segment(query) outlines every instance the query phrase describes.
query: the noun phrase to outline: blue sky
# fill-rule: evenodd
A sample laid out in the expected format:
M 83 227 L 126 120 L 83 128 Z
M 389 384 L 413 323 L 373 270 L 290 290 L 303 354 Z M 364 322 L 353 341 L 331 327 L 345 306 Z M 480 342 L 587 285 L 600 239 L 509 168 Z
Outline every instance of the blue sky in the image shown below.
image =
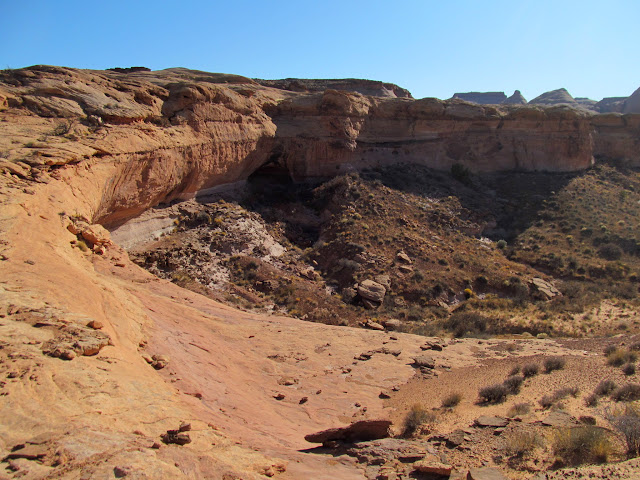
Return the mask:
M 0 0 L 0 68 L 17 68 L 35 64 L 47 64 L 96 69 L 140 65 L 155 69 L 177 66 L 263 78 L 368 78 L 396 83 L 410 90 L 416 98 L 431 96 L 448 99 L 454 92 L 477 91 L 505 91 L 508 95 L 519 88 L 528 100 L 546 91 L 564 87 L 573 95 L 599 99 L 609 96 L 628 96 L 640 86 L 640 0 L 530 0 L 516 1 L 427 0 L 257 1 L 241 0 L 215 1 L 109 0 L 101 2 L 66 0 Z

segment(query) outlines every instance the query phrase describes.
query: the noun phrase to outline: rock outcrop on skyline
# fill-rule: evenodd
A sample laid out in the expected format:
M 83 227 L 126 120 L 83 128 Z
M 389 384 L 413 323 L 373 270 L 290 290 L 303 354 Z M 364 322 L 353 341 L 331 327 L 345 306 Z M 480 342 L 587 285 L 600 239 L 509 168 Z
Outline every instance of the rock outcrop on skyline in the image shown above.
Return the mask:
M 504 92 L 470 92 L 466 93 L 455 93 L 451 99 L 458 99 L 473 103 L 481 104 L 486 105 L 495 104 L 499 104 L 503 103 L 508 99 Z
M 520 90 L 515 90 L 512 96 L 508 97 L 503 103 L 504 104 L 519 105 L 523 105 L 527 104 L 527 102 L 523 95 L 521 94 Z
M 574 106 L 578 106 L 578 103 L 565 88 L 561 88 L 553 91 L 546 92 L 533 99 L 528 103 L 538 105 L 545 105 L 547 106 L 563 104 Z
M 278 80 L 269 80 L 255 79 L 256 82 L 263 86 L 301 93 L 317 92 L 321 92 L 328 89 L 340 90 L 354 92 L 364 95 L 397 98 L 413 98 L 409 91 L 394 84 L 362 79 L 301 79 L 290 78 Z

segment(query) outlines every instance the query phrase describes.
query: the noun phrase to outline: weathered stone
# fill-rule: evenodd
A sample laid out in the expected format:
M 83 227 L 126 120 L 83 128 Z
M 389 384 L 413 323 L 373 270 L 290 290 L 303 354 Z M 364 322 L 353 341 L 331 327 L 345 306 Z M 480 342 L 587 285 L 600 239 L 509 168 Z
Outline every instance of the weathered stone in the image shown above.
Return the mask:
M 364 299 L 380 303 L 384 300 L 386 289 L 383 285 L 371 280 L 365 280 L 358 285 L 358 294 Z
M 483 467 L 479 468 L 470 468 L 468 476 L 468 480 L 509 480 L 500 471 L 494 468 L 488 467 Z
M 178 430 L 168 430 L 166 433 L 161 435 L 162 441 L 166 444 L 171 444 L 184 445 L 192 442 L 189 434 L 181 432 Z
M 421 350 L 429 350 L 442 351 L 445 345 L 440 342 L 436 341 L 426 341 L 424 345 L 420 346 Z
M 323 443 L 329 441 L 346 441 L 350 442 L 372 440 L 389 437 L 390 431 L 391 421 L 387 420 L 363 420 L 352 423 L 350 426 L 333 428 L 311 434 L 305 435 L 305 440 L 311 443 Z
M 365 327 L 369 329 L 381 331 L 385 330 L 385 327 L 379 323 L 371 320 L 367 320 L 364 324 Z
M 420 355 L 413 358 L 414 362 L 414 366 L 418 368 L 424 368 L 431 369 L 435 368 L 436 363 L 434 359 L 432 357 L 425 355 Z
M 397 260 L 406 264 L 411 264 L 412 262 L 411 258 L 404 252 L 403 251 L 399 251 L 396 256 Z
M 74 354 L 89 356 L 95 355 L 105 346 L 109 345 L 111 341 L 109 335 L 101 331 L 91 329 L 86 327 L 68 326 L 64 326 L 60 331 L 59 335 L 50 340 L 44 342 L 41 348 L 46 355 L 66 359 L 72 359 L 75 355 L 71 356 L 68 352 L 74 352 Z
M 438 457 L 434 456 L 430 456 L 422 460 L 413 464 L 414 470 L 418 472 L 433 475 L 446 476 L 450 475 L 453 467 L 449 465 L 442 463 Z
M 102 322 L 96 320 L 92 320 L 87 323 L 87 327 L 94 329 L 102 329 L 103 327 L 103 326 Z
M 484 415 L 477 418 L 474 423 L 478 426 L 483 427 L 491 427 L 496 428 L 505 427 L 510 422 L 507 418 L 496 416 L 488 416 Z
M 531 280 L 531 284 L 537 292 L 543 296 L 543 298 L 548 300 L 556 296 L 561 295 L 561 292 L 550 283 L 540 278 L 536 277 Z
M 546 418 L 541 421 L 541 424 L 545 426 L 561 427 L 577 425 L 581 423 L 574 417 L 568 413 L 563 411 L 558 410 L 550 413 Z
M 394 331 L 398 330 L 402 327 L 403 323 L 400 320 L 396 319 L 389 319 L 384 321 L 383 320 L 383 324 L 386 329 L 390 331 Z

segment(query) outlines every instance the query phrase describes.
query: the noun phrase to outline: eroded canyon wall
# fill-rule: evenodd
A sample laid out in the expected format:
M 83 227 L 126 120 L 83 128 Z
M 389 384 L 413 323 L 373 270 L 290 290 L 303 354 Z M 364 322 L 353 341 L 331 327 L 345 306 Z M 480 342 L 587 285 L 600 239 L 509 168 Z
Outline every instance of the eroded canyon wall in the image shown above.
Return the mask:
M 436 169 L 448 170 L 457 163 L 477 172 L 510 171 L 577 171 L 590 167 L 594 158 L 623 159 L 630 165 L 640 166 L 640 115 L 594 115 L 564 106 L 482 106 L 455 100 L 396 98 L 329 89 L 321 92 L 298 92 L 270 87 L 243 77 L 178 69 L 122 73 L 41 66 L 0 73 L 0 103 L 5 121 L 0 124 L 1 169 L 11 174 L 44 180 L 51 175 L 62 175 L 65 167 L 76 166 L 66 175 L 93 179 L 75 192 L 84 198 L 85 217 L 112 227 L 156 204 L 192 196 L 203 189 L 244 180 L 266 162 L 277 162 L 297 181 L 329 177 L 345 172 L 401 162 L 417 163 Z

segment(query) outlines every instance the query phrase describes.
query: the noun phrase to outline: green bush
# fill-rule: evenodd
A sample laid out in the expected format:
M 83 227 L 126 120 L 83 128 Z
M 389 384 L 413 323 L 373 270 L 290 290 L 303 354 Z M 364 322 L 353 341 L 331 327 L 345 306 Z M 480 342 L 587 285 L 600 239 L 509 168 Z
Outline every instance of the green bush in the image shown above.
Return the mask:
M 617 431 L 621 433 L 625 440 L 627 448 L 627 455 L 630 457 L 636 457 L 640 455 L 640 410 L 635 406 L 626 405 L 623 410 L 615 412 L 608 412 L 606 417 L 609 422 Z
M 419 428 L 424 425 L 435 422 L 436 418 L 436 414 L 434 412 L 427 410 L 419 404 L 415 404 L 408 413 L 404 421 L 403 436 L 413 436 Z
M 559 429 L 556 433 L 553 448 L 554 452 L 561 464 L 574 466 L 575 465 L 606 462 L 609 456 L 613 453 L 614 449 L 613 445 L 606 430 L 602 428 L 594 426 L 581 426 L 579 427 L 567 427 Z

